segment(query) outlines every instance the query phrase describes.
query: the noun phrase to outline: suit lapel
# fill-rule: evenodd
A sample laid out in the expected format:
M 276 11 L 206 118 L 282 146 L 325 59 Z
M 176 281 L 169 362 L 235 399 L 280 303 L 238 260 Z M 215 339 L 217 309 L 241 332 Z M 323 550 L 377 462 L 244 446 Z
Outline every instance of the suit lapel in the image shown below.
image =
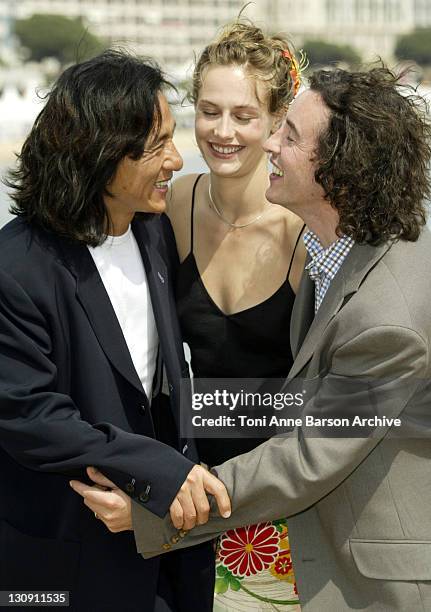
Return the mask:
M 301 371 L 311 358 L 327 326 L 344 304 L 349 296 L 356 292 L 368 273 L 378 262 L 391 246 L 391 242 L 375 247 L 366 244 L 362 245 L 354 244 L 352 248 L 332 282 L 324 298 L 320 307 L 309 326 L 311 304 L 314 310 L 314 282 L 310 280 L 306 271 L 302 279 L 292 316 L 291 334 L 292 340 L 292 348 L 296 348 L 294 354 L 295 360 L 288 377 L 293 378 Z
M 76 294 L 87 315 L 91 325 L 106 356 L 117 371 L 141 393 L 145 394 L 143 387 L 134 366 L 123 334 L 114 310 L 99 273 L 88 249 L 85 245 L 77 244 L 62 244 L 61 249 L 65 259 L 65 263 L 77 280 Z
M 177 342 L 180 334 L 177 322 L 171 282 L 166 264 L 161 254 L 161 246 L 160 227 L 157 217 L 150 217 L 144 221 L 137 219 L 132 223 L 132 228 L 141 252 L 142 258 L 146 272 L 154 315 L 158 332 L 162 357 L 170 380 L 176 379 L 173 373 L 174 361 L 178 355 L 178 346 Z M 179 431 L 179 415 L 174 413 L 175 420 Z M 181 369 L 179 365 L 177 376 L 181 377 Z
M 144 221 L 138 219 L 133 222 L 132 228 L 138 244 L 141 254 L 146 273 L 153 310 L 160 341 L 164 345 L 166 335 L 170 336 L 171 319 L 169 311 L 169 304 L 170 282 L 167 269 L 166 264 L 160 252 L 160 235 L 154 226 L 154 219 L 150 218 Z
M 292 354 L 295 359 L 303 342 L 314 319 L 314 302 L 315 292 L 314 283 L 310 278 L 308 272 L 304 270 L 298 292 L 294 302 L 290 327 L 290 337 Z M 305 266 L 309 263 L 310 259 L 308 255 Z
M 153 227 L 154 221 L 153 217 L 147 220 L 137 219 L 132 222 L 132 229 L 140 251 L 145 269 L 151 297 L 155 318 L 158 318 L 159 304 L 163 305 L 169 294 L 169 281 L 166 264 L 160 252 L 160 233 Z

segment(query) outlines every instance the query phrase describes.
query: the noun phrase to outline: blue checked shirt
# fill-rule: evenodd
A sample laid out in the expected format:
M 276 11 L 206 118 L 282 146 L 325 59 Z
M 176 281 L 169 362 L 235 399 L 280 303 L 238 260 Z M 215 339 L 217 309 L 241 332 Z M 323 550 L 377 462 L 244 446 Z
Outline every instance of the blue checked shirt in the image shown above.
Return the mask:
M 315 313 L 318 310 L 329 287 L 331 282 L 334 278 L 351 249 L 354 243 L 352 238 L 345 235 L 335 241 L 325 249 L 318 238 L 313 232 L 309 230 L 304 235 L 303 239 L 307 250 L 311 258 L 310 262 L 306 267 L 310 277 L 315 282 Z

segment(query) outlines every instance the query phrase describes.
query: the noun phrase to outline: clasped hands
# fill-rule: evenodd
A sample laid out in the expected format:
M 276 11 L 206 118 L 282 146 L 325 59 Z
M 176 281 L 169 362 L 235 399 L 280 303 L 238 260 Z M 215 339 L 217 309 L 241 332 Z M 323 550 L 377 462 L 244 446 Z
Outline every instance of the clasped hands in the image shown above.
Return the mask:
M 222 482 L 202 466 L 196 464 L 191 470 L 178 492 L 170 507 L 170 517 L 175 528 L 189 530 L 198 525 L 205 524 L 209 518 L 210 505 L 206 493 L 212 494 L 215 498 L 220 515 L 225 518 L 229 517 L 231 513 L 230 499 L 225 486 Z M 70 481 L 70 485 L 75 492 L 82 496 L 85 505 L 92 510 L 97 518 L 103 521 L 107 528 L 114 533 L 133 529 L 131 506 L 131 498 L 120 489 L 97 469 L 93 467 L 87 467 L 87 473 L 89 477 L 95 484 L 92 486 L 76 480 Z

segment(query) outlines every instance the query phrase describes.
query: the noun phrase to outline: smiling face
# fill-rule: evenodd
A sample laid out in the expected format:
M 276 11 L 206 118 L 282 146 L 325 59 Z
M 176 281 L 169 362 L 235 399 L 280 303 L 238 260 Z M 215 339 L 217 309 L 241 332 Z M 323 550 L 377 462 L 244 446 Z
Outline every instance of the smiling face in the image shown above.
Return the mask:
M 196 105 L 195 133 L 198 146 L 211 171 L 220 176 L 241 176 L 253 171 L 262 160 L 264 154 L 262 147 L 270 132 L 273 120 L 266 107 L 266 98 L 265 83 L 250 78 L 241 66 L 213 66 L 208 68 L 204 74 Z
M 291 105 L 279 130 L 271 136 L 265 144 L 265 149 L 269 154 L 274 167 L 270 177 L 270 186 L 266 193 L 267 200 L 288 208 L 303 218 L 304 212 L 308 209 L 316 208 L 316 201 L 326 202 L 323 198 L 324 193 L 323 189 L 315 180 L 315 173 L 317 166 L 315 159 L 319 136 L 327 128 L 329 119 L 329 110 L 318 93 L 308 90 L 298 96 Z
M 161 122 L 158 132 L 151 135 L 145 146 L 146 152 L 137 160 L 127 157 L 123 158 L 118 165 L 114 176 L 107 188 L 112 196 L 105 196 L 104 200 L 115 228 L 117 219 L 129 218 L 131 220 L 136 212 L 163 213 L 166 207 L 166 197 L 168 189 L 168 183 L 174 172 L 182 168 L 183 162 L 173 142 L 173 136 L 175 125 L 169 106 L 164 95 L 158 94 L 161 114 Z

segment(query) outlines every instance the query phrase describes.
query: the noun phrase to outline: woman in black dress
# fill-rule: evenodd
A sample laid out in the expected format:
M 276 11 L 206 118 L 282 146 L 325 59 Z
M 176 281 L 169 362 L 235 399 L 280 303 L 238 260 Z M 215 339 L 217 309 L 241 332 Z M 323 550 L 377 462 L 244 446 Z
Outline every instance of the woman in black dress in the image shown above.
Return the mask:
M 224 30 L 220 37 L 205 49 L 198 60 L 194 74 L 192 96 L 196 111 L 195 131 L 197 143 L 209 168 L 209 174 L 183 176 L 173 184 L 168 212 L 174 229 L 180 261 L 177 282 L 177 305 L 183 336 L 191 351 L 191 364 L 195 378 L 242 378 L 279 379 L 287 376 L 292 364 L 289 336 L 290 319 L 295 295 L 304 266 L 305 249 L 301 239 L 304 229 L 302 221 L 286 209 L 268 202 L 265 196 L 268 185 L 267 159 L 262 146 L 281 120 L 299 85 L 298 68 L 287 41 L 281 37 L 266 37 L 260 29 L 249 23 L 238 22 Z M 282 520 L 230 530 L 219 539 L 217 547 L 217 572 L 214 611 L 222 612 L 278 609 L 277 605 L 289 606 L 289 610 L 299 610 L 286 521 Z M 240 438 L 230 439 L 199 439 L 198 444 L 201 460 L 210 467 L 250 450 L 264 440 Z M 117 518 L 129 520 L 128 510 L 120 511 Z M 108 486 L 112 484 L 99 475 L 95 481 Z M 271 180 L 277 180 L 280 170 L 273 168 Z M 118 492 L 119 502 L 124 494 Z
M 192 96 L 196 111 L 195 130 L 197 144 L 209 168 L 209 174 L 183 176 L 173 184 L 168 211 L 174 230 L 181 262 L 177 280 L 177 306 L 184 340 L 190 347 L 192 370 L 196 378 L 286 378 L 292 364 L 289 336 L 290 318 L 296 291 L 304 265 L 305 253 L 301 238 L 304 229 L 302 221 L 286 209 L 270 204 L 264 196 L 269 183 L 267 159 L 262 146 L 281 119 L 299 84 L 296 65 L 287 41 L 278 37 L 266 37 L 260 29 L 248 23 L 236 23 L 224 30 L 220 37 L 204 50 L 197 63 L 194 74 Z M 285 520 L 228 531 L 218 542 L 215 610 L 264 610 L 291 603 L 290 609 L 299 610 Z M 197 439 L 201 460 L 210 467 L 250 450 L 263 441 L 249 438 Z

